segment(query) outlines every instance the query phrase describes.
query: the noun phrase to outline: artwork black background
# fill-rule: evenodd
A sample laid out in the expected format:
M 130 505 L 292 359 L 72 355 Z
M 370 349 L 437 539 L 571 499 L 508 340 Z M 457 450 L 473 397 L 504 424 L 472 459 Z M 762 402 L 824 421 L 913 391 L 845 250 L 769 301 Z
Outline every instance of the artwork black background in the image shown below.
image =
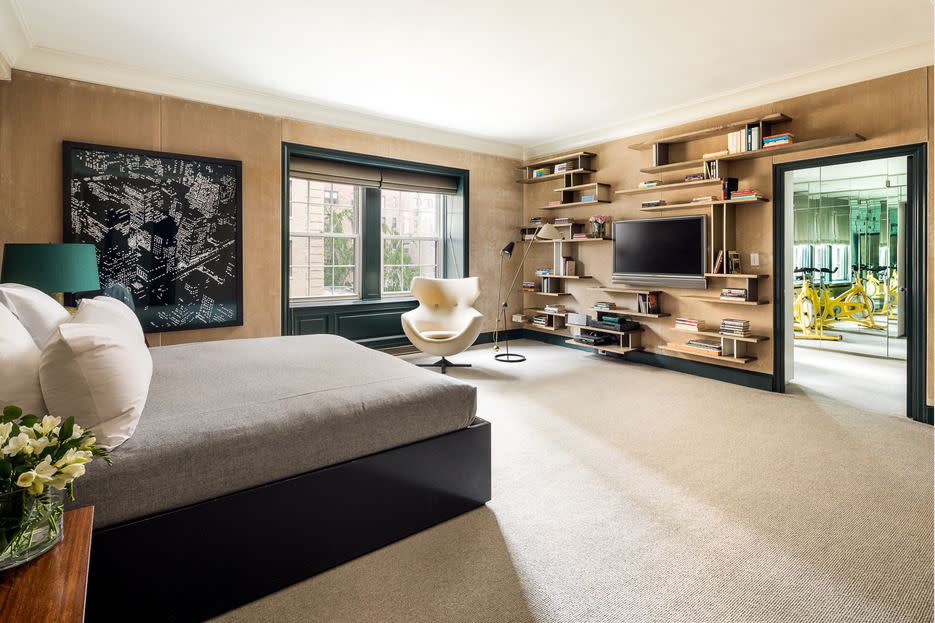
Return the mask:
M 117 281 L 130 289 L 143 330 L 150 332 L 242 325 L 242 167 L 239 161 L 67 142 L 63 144 L 63 205 L 65 241 L 96 244 L 102 289 Z

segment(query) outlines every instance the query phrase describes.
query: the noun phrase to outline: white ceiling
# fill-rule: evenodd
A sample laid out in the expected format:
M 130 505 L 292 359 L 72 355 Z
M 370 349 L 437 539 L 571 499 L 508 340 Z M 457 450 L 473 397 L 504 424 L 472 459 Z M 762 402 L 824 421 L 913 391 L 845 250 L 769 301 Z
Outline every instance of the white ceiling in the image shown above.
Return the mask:
M 5 52 L 13 67 L 272 112 L 393 134 L 510 155 L 546 151 L 648 129 L 932 63 L 932 5 L 930 0 L 633 0 L 574 2 L 567 0 L 445 2 L 441 0 L 246 1 L 242 0 L 84 0 L 0 0 L 0 21 L 15 19 L 26 45 Z M 14 26 L 0 23 L 0 38 Z

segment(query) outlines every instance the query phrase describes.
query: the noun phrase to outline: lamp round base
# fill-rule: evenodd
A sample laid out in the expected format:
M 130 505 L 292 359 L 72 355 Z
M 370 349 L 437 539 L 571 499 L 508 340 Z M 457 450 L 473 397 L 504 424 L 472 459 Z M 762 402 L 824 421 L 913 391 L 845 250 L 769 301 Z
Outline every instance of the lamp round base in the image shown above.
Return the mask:
M 496 360 L 504 362 L 521 362 L 526 361 L 526 357 L 520 354 L 514 353 L 499 353 L 494 356 Z

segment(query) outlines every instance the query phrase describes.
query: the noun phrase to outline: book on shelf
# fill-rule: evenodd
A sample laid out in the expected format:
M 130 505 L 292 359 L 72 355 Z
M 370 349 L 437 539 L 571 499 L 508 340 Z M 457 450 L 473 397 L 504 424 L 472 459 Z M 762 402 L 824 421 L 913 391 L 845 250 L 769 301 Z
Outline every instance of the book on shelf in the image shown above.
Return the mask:
M 735 301 L 744 301 L 748 300 L 748 290 L 745 288 L 722 288 L 720 296 L 720 300 Z
M 551 313 L 565 313 L 565 304 L 548 304 L 544 307 L 544 311 Z
M 727 319 L 722 319 L 719 329 L 719 334 L 731 337 L 750 337 L 751 333 L 749 327 L 749 320 L 731 319 Z
M 704 320 L 693 319 L 684 317 L 677 317 L 675 323 L 676 327 L 682 329 L 694 331 L 705 331 L 706 326 Z
M 579 202 L 589 202 L 596 201 L 596 195 L 593 193 L 582 193 L 579 198 Z
M 719 167 L 718 160 L 704 160 L 704 173 L 705 177 L 711 179 L 715 179 L 719 178 Z
M 563 225 L 567 225 L 572 223 L 572 219 L 569 217 L 557 217 L 553 219 L 552 224 L 556 226 Z
M 516 313 L 512 315 L 512 322 L 519 323 L 523 324 L 529 321 L 529 317 L 524 314 L 520 313 Z
M 564 255 L 559 261 L 557 266 L 554 267 L 557 276 L 574 276 L 576 269 L 576 263 L 574 259 Z
M 585 232 L 577 232 L 572 234 L 572 239 L 580 240 L 581 239 L 587 239 L 591 237 Z
M 684 348 L 701 354 L 710 355 L 720 355 L 722 351 L 720 340 L 711 339 L 697 338 L 690 340 L 683 345 Z
M 689 201 L 692 203 L 702 203 L 715 201 L 716 199 L 712 194 L 707 196 L 702 196 L 694 197 Z
M 794 134 L 787 132 L 770 135 L 763 138 L 763 142 L 765 143 L 781 141 L 790 141 L 794 140 Z
M 746 199 L 761 198 L 762 196 L 757 189 L 739 189 L 731 192 L 729 196 L 731 200 Z
M 658 186 L 662 184 L 661 180 L 647 180 L 639 182 L 638 187 L 640 189 L 653 188 Z
M 655 314 L 660 313 L 660 308 L 658 298 L 658 294 L 654 292 L 642 293 L 637 294 L 637 311 L 640 313 Z
M 717 274 L 720 273 L 723 266 L 724 256 L 724 249 L 719 250 L 715 260 L 712 272 Z
M 562 205 L 564 203 L 560 200 L 550 200 L 547 204 L 548 207 L 557 207 Z
M 641 208 L 652 208 L 662 206 L 666 204 L 665 200 L 652 200 L 648 201 L 641 202 Z
M 616 304 L 613 302 L 606 302 L 600 301 L 595 303 L 594 303 L 593 307 L 598 310 L 611 310 L 616 308 Z
M 689 174 L 684 176 L 684 182 L 690 182 L 701 181 L 705 179 L 703 173 L 695 173 Z
M 538 276 L 547 276 L 551 274 L 551 269 L 549 268 L 537 268 L 534 273 Z
M 532 173 L 532 177 L 535 178 L 543 177 L 549 175 L 551 172 L 548 167 L 541 167 L 539 168 L 533 169 Z
M 537 227 L 544 224 L 548 222 L 547 220 L 542 217 L 537 216 L 530 218 L 528 223 L 530 226 Z
M 565 162 L 555 164 L 554 169 L 554 173 L 560 173 L 565 172 L 569 170 L 569 163 Z

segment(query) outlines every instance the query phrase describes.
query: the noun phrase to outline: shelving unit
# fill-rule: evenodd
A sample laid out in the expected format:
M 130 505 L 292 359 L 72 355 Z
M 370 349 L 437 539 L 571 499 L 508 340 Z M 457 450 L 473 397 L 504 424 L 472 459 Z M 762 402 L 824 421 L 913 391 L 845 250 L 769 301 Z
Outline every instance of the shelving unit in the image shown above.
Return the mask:
M 706 295 L 682 295 L 681 298 L 692 300 L 698 300 L 710 303 L 734 305 L 757 306 L 769 304 L 769 301 L 749 300 L 745 301 L 731 300 L 723 300 L 719 298 Z
M 764 116 L 739 120 L 729 123 L 680 134 L 662 137 L 650 142 L 643 142 L 630 145 L 629 149 L 640 150 L 646 150 L 653 149 L 655 145 L 664 144 L 682 143 L 711 137 L 732 132 L 746 127 L 750 125 L 781 123 L 791 121 L 791 117 L 781 113 L 772 113 Z
M 612 193 L 610 185 L 596 182 L 590 182 L 564 186 L 553 190 L 562 194 L 561 203 L 553 205 L 542 206 L 540 209 L 545 209 L 549 210 L 590 205 L 595 205 L 599 203 L 608 203 L 612 201 Z M 585 200 L 584 197 L 591 197 Z
M 523 184 L 538 183 L 557 179 L 565 178 L 564 187 L 575 186 L 583 183 L 579 176 L 596 172 L 592 167 L 592 159 L 597 155 L 590 152 L 580 151 L 529 162 L 518 168 L 522 173 L 522 177 L 516 181 Z M 534 171 L 545 168 L 548 172 L 543 175 L 535 176 Z M 555 165 L 565 165 L 566 170 L 555 172 Z
M 641 207 L 640 210 L 645 212 L 673 210 L 691 208 L 707 207 L 744 204 L 769 202 L 766 197 L 758 197 L 757 198 L 730 200 L 722 200 L 688 202 L 673 204 L 665 204 L 660 206 L 650 207 Z
M 582 330 L 590 331 L 614 336 L 616 339 L 616 343 L 591 345 L 571 339 L 564 343 L 591 349 L 600 352 L 608 352 L 623 355 L 636 350 L 642 350 L 641 339 L 642 328 L 635 329 L 627 331 L 619 331 L 598 327 L 573 324 L 567 325 L 574 331 L 573 336 L 579 336 Z
M 675 327 L 671 327 L 675 331 L 692 335 L 724 339 L 748 343 L 757 343 L 769 340 L 769 338 L 765 336 L 752 335 L 747 337 L 741 337 L 727 336 L 714 331 L 697 331 Z
M 690 189 L 711 186 L 721 186 L 724 181 L 720 178 L 709 178 L 706 179 L 688 182 L 681 182 L 665 184 L 660 184 L 656 186 L 645 188 L 637 188 L 620 190 L 616 191 L 615 195 L 631 195 Z
M 706 353 L 681 344 L 669 343 L 663 346 L 659 346 L 660 350 L 676 352 L 683 354 L 715 360 L 720 363 L 739 364 L 746 364 L 756 359 L 756 357 L 740 355 L 730 355 Z

